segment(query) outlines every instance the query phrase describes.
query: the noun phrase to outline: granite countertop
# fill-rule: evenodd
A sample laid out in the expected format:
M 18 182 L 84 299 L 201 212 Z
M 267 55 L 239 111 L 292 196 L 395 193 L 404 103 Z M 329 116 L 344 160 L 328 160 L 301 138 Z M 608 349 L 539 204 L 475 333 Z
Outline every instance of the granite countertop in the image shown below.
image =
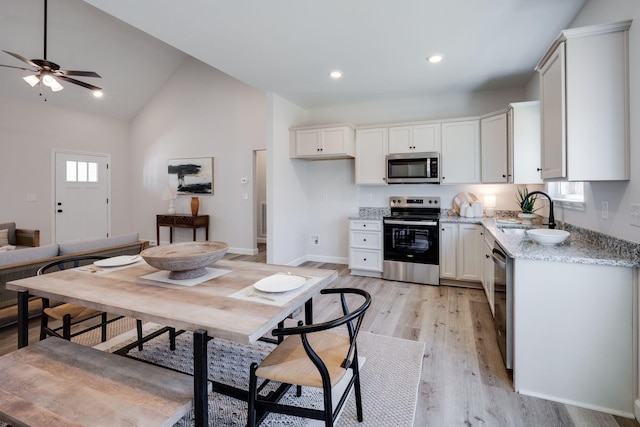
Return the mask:
M 524 226 L 520 224 L 498 224 L 495 218 L 466 218 L 455 216 L 441 216 L 440 223 L 469 223 L 482 224 L 485 228 L 500 244 L 511 258 L 601 265 L 628 267 L 640 267 L 640 245 L 572 226 L 568 224 L 560 224 L 559 228 L 572 232 L 570 237 L 561 244 L 550 246 L 540 245 L 531 240 L 526 234 L 511 234 L 503 232 L 501 228 L 525 227 L 530 228 L 547 228 L 539 223 L 532 226 Z

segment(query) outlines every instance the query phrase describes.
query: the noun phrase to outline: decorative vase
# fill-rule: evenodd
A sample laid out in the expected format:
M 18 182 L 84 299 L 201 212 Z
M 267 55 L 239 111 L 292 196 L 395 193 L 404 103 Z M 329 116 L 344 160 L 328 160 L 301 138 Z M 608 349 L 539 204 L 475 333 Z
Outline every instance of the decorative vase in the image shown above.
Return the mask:
M 536 214 L 528 213 L 520 213 L 519 212 L 518 217 L 522 219 L 522 224 L 525 225 L 532 225 L 532 220 L 538 216 Z
M 191 211 L 193 216 L 197 216 L 198 215 L 199 205 L 199 198 L 197 197 L 192 197 L 191 200 Z

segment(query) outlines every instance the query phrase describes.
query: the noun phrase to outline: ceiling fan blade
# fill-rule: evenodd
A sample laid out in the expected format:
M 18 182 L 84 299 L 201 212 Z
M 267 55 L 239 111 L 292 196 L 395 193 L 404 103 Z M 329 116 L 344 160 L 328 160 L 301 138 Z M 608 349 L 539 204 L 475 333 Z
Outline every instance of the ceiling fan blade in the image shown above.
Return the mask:
M 64 70 L 58 70 L 54 73 L 66 76 L 76 76 L 91 77 L 100 78 L 102 77 L 98 74 L 92 71 L 84 71 Z
M 40 69 L 40 67 L 36 64 L 30 60 L 27 59 L 18 54 L 3 50 L 3 52 L 4 52 L 26 63 L 35 68 Z
M 98 91 L 102 90 L 101 88 L 81 81 L 62 75 L 56 75 L 55 77 L 68 82 L 84 87 L 91 90 Z
M 33 72 L 39 72 L 39 70 L 33 70 L 28 68 L 13 66 L 8 65 L 4 65 L 0 64 L 0 67 L 12 68 L 17 69 Z

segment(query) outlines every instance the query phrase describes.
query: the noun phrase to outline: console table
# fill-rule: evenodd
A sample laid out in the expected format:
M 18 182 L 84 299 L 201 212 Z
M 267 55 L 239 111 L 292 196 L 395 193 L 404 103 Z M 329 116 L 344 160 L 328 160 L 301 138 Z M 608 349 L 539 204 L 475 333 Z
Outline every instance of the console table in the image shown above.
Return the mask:
M 184 214 L 164 214 L 160 215 L 157 215 L 157 222 L 156 226 L 157 230 L 157 245 L 160 245 L 160 226 L 169 227 L 169 231 L 170 243 L 172 243 L 173 237 L 173 228 L 189 228 L 193 229 L 193 240 L 196 241 L 196 232 L 197 228 L 205 227 L 205 240 L 208 241 L 209 237 L 209 215 L 196 215 L 196 216 Z

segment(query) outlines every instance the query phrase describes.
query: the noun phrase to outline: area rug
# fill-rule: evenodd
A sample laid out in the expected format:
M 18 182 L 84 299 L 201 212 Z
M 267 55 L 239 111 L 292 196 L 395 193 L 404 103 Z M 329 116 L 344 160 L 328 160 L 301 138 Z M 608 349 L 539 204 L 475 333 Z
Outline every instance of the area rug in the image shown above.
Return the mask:
M 425 343 L 362 332 L 359 336 L 359 355 L 366 360 L 361 372 L 364 420 L 361 424 L 356 419 L 355 396 L 350 396 L 337 423 L 337 427 L 348 427 L 413 426 Z M 209 344 L 209 375 L 210 379 L 245 389 L 248 389 L 248 371 L 252 361 L 260 362 L 272 348 L 271 344 L 261 343 L 250 347 L 215 338 Z M 177 336 L 175 352 L 170 350 L 166 334 L 146 343 L 141 353 L 136 349 L 129 351 L 131 356 L 173 368 L 188 373 L 192 373 L 192 340 L 190 332 Z M 217 393 L 209 395 L 209 414 L 210 426 L 246 426 L 246 403 Z M 271 427 L 310 427 L 324 424 L 317 421 L 272 414 L 261 425 Z M 293 390 L 283 398 L 287 404 L 308 406 L 322 408 L 321 392 L 305 386 L 302 397 L 296 398 Z M 193 413 L 178 422 L 175 427 L 193 426 Z

